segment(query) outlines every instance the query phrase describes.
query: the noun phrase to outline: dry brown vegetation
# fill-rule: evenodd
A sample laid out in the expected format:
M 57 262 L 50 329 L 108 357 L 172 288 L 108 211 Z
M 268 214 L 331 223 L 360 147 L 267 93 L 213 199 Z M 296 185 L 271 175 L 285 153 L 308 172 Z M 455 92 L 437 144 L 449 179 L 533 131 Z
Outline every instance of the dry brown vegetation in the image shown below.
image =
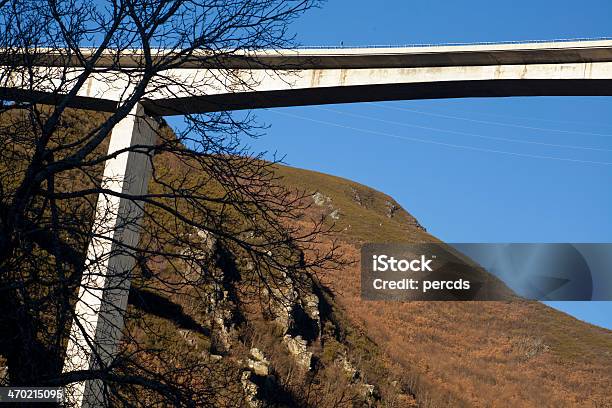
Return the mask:
M 332 271 L 322 278 L 335 294 L 335 299 L 344 311 L 352 324 L 363 329 L 384 354 L 382 359 L 390 372 L 415 395 L 420 406 L 425 407 L 577 407 L 612 407 L 612 332 L 580 321 L 537 302 L 518 301 L 508 302 L 385 302 L 360 300 L 359 264 L 355 263 L 341 271 Z M 332 199 L 329 207 L 320 207 L 314 211 L 329 212 L 333 207 L 340 208 L 341 218 L 335 222 L 342 229 L 343 252 L 355 260 L 359 260 L 359 245 L 364 242 L 429 242 L 438 240 L 417 227 L 411 216 L 401 209 L 391 218 L 387 218 L 383 204 L 390 198 L 367 187 L 336 177 L 289 168 L 278 168 L 287 183 L 316 189 Z M 355 202 L 354 189 L 370 199 L 367 204 Z

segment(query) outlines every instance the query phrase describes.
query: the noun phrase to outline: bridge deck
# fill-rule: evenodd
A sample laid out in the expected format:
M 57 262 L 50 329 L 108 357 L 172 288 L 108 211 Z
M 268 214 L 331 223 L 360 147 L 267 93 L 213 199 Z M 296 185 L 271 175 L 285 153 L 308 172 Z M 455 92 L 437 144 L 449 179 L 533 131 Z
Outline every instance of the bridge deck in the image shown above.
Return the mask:
M 324 48 L 281 50 L 266 50 L 219 55 L 197 52 L 189 60 L 166 71 L 167 75 L 174 78 L 174 82 L 151 91 L 142 103 L 151 114 L 168 115 L 240 109 L 332 103 L 405 99 L 555 95 L 612 95 L 612 40 L 429 46 L 424 47 L 338 48 Z M 125 73 L 112 72 L 114 54 L 110 52 L 95 65 L 101 69 L 91 77 L 74 104 L 84 108 L 96 107 L 100 110 L 112 110 L 122 99 L 132 83 Z M 54 86 L 52 79 L 35 89 L 28 89 L 26 80 L 13 80 L 13 86 L 0 87 L 0 98 L 55 103 L 62 95 L 50 91 Z M 39 54 L 36 63 L 49 72 L 71 66 L 72 76 L 78 76 L 80 69 L 76 60 L 67 60 L 60 52 L 48 51 Z M 142 51 L 123 51 L 117 60 L 122 68 L 137 68 L 143 60 Z M 236 84 L 223 73 L 237 69 L 241 79 Z M 154 59 L 159 61 L 167 52 L 163 50 L 156 50 Z M 82 50 L 85 55 L 92 51 Z

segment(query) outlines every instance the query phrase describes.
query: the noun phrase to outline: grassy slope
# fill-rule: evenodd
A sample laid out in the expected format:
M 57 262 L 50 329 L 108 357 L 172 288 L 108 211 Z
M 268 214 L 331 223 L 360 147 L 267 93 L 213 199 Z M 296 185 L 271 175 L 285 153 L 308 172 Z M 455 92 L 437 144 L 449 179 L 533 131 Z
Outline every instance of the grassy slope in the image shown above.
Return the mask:
M 440 242 L 439 240 L 417 227 L 418 223 L 410 214 L 400 207 L 394 199 L 371 188 L 349 180 L 313 171 L 309 171 L 285 166 L 278 166 L 276 174 L 282 178 L 281 182 L 288 187 L 308 191 L 319 192 L 324 195 L 331 198 L 331 203 L 320 207 L 320 213 L 331 213 L 335 208 L 339 210 L 340 218 L 334 222 L 336 229 L 342 231 L 341 235 L 346 241 L 367 242 Z M 397 206 L 398 210 L 392 218 L 387 217 L 388 207 L 387 203 L 391 203 Z M 355 199 L 355 194 L 359 195 L 361 202 L 361 206 Z
M 403 375 L 403 381 L 410 386 L 423 406 L 569 406 L 610 407 L 612 402 L 609 392 L 612 387 L 612 332 L 580 321 L 537 302 L 429 302 L 393 303 L 361 301 L 359 295 L 359 269 L 356 265 L 341 272 L 328 274 L 325 279 L 337 295 L 336 299 L 354 324 L 361 327 L 386 353 L 391 365 L 398 365 Z M 418 228 L 415 219 L 401 208 L 391 219 L 387 215 L 387 201 L 396 202 L 386 195 L 348 180 L 315 172 L 280 166 L 276 172 L 287 186 L 319 192 L 330 198 L 330 203 L 313 207 L 316 213 L 328 214 L 339 208 L 340 218 L 334 222 L 340 233 L 345 253 L 357 259 L 360 242 L 429 242 L 438 240 Z M 359 193 L 361 204 L 355 199 L 355 191 Z

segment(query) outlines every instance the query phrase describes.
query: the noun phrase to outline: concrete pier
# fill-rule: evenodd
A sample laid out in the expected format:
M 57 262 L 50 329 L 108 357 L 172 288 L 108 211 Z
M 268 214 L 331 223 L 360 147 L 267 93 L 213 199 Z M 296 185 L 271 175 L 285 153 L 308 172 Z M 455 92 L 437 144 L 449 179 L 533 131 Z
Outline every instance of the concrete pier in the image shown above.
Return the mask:
M 87 251 L 87 263 L 82 277 L 79 295 L 75 308 L 75 319 L 72 325 L 64 366 L 64 372 L 103 369 L 112 361 L 123 330 L 123 314 L 126 308 L 130 285 L 130 273 L 135 261 L 126 248 L 137 247 L 139 238 L 139 225 L 143 203 L 102 192 L 98 198 L 93 230 L 93 236 Z M 120 153 L 105 163 L 102 188 L 134 197 L 146 194 L 151 169 L 150 158 L 146 153 L 131 151 Z M 155 144 L 157 136 L 157 122 L 145 115 L 143 105 L 137 104 L 130 114 L 116 125 L 111 134 L 108 155 L 139 145 L 150 146 Z M 68 402 L 79 407 L 97 407 L 105 405 L 102 381 L 97 380 L 73 383 L 67 390 Z M 122 242 L 126 247 L 118 248 L 112 242 Z

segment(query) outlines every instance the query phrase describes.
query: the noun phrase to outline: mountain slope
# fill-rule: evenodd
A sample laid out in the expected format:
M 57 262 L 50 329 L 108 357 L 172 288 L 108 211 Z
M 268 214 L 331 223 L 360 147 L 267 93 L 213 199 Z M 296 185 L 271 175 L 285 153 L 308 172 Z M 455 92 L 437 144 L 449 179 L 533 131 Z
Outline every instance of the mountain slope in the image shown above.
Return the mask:
M 452 401 L 452 406 L 584 406 L 603 407 L 612 406 L 612 332 L 580 321 L 537 302 L 386 302 L 364 301 L 360 299 L 359 268 L 357 264 L 338 272 L 329 273 L 324 280 L 336 295 L 336 300 L 349 317 L 351 323 L 361 327 L 384 352 L 389 361 L 400 367 L 406 382 L 422 406 L 445 406 Z M 414 218 L 401 208 L 389 213 L 390 205 L 398 206 L 390 197 L 350 181 L 309 171 L 282 167 L 277 170 L 288 186 L 306 187 L 321 192 L 328 199 L 318 210 L 330 214 L 339 209 L 339 217 L 335 222 L 340 228 L 344 251 L 358 260 L 360 243 L 369 242 L 429 242 L 438 240 L 425 232 Z
M 240 279 L 250 273 L 248 259 L 217 242 L 214 236 L 202 234 L 211 252 L 204 255 L 212 260 L 210 269 L 203 270 L 179 264 L 182 274 L 171 278 L 176 281 L 184 276 L 203 275 L 219 277 L 219 286 L 207 284 L 171 292 L 139 275 L 132 282 L 123 348 L 131 351 L 133 341 L 159 351 L 139 361 L 149 370 L 171 376 L 173 367 L 201 367 L 185 379 L 178 374 L 177 381 L 202 391 L 211 406 L 270 406 L 339 407 L 362 406 L 399 407 L 508 407 L 612 407 L 612 332 L 577 320 L 537 302 L 394 302 L 362 301 L 360 297 L 359 250 L 363 243 L 441 242 L 424 230 L 418 221 L 389 196 L 349 180 L 316 172 L 278 165 L 274 168 L 280 183 L 291 190 L 307 191 L 308 209 L 298 222 L 307 225 L 320 216 L 337 231 L 318 244 L 327 247 L 336 239 L 345 258 L 356 262 L 341 269 L 326 272 L 308 282 L 305 293 L 294 295 L 297 284 L 287 278 L 279 289 L 289 304 L 280 304 L 269 296 L 267 310 L 256 302 L 240 302 L 238 289 L 246 283 Z M 102 121 L 104 115 L 71 111 L 66 114 L 64 130 L 73 138 Z M 163 157 L 155 157 L 170 177 L 180 176 L 181 165 Z M 135 402 L 143 406 L 156 405 L 144 391 Z M 177 273 L 161 263 L 151 267 L 161 274 Z M 0 355 L 0 383 L 6 377 Z M 146 226 L 156 216 L 153 211 L 144 221 Z M 161 188 L 152 180 L 150 192 Z

